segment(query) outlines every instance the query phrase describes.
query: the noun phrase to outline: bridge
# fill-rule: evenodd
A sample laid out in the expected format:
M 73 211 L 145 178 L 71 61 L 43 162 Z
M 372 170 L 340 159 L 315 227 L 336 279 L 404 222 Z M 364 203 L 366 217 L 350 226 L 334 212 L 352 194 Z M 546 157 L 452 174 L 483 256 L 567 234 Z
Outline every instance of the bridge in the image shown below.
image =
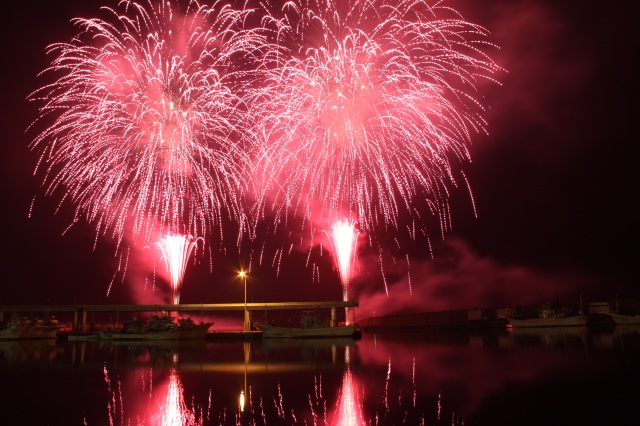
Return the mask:
M 73 313 L 73 326 L 75 330 L 81 328 L 84 332 L 87 328 L 87 313 L 95 312 L 112 313 L 116 315 L 116 323 L 119 323 L 119 313 L 124 312 L 189 312 L 204 313 L 226 311 L 245 311 L 245 331 L 248 330 L 247 326 L 251 321 L 251 311 L 297 310 L 312 310 L 331 309 L 331 324 L 336 325 L 336 317 L 335 312 L 336 308 L 358 307 L 358 301 L 319 301 L 317 302 L 290 302 L 240 303 L 205 304 L 154 304 L 148 305 L 126 304 L 103 305 L 87 304 L 75 304 L 55 305 L 51 304 L 39 305 L 0 305 L 0 322 L 4 322 L 4 313 L 17 313 L 21 314 L 32 313 L 43 313 L 47 314 L 65 312 Z M 80 326 L 78 328 L 79 314 L 82 316 Z

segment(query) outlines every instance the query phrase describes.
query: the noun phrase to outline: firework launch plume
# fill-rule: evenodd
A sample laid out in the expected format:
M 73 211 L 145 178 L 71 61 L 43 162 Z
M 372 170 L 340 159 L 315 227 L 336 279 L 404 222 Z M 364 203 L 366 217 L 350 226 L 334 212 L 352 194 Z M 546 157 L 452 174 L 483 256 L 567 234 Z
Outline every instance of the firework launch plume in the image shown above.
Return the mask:
M 277 50 L 266 57 L 267 82 L 261 94 L 263 100 L 252 103 L 252 113 L 260 122 L 264 146 L 261 162 L 264 179 L 265 213 L 271 206 L 278 216 L 292 211 L 312 221 L 327 221 L 345 210 L 352 211 L 363 230 L 397 228 L 400 215 L 417 216 L 412 206 L 416 199 L 425 200 L 447 229 L 449 192 L 460 178 L 455 167 L 470 160 L 469 146 L 473 134 L 485 131 L 484 108 L 478 89 L 483 80 L 491 80 L 500 69 L 484 51 L 491 48 L 484 28 L 466 21 L 454 10 L 438 2 L 430 6 L 426 2 L 373 0 L 296 0 L 288 2 L 262 22 L 275 28 Z
M 356 222 L 345 220 L 335 222 L 332 226 L 332 231 L 330 236 L 331 246 L 339 273 L 343 289 L 343 300 L 347 302 L 348 298 L 349 281 L 351 277 L 353 267 L 356 256 L 358 233 Z
M 170 276 L 170 281 L 173 292 L 173 304 L 176 305 L 180 303 L 180 290 L 183 281 L 187 263 L 191 254 L 196 247 L 199 241 L 205 241 L 201 238 L 195 239 L 191 236 L 177 235 L 167 235 L 155 244 L 162 251 L 162 259 Z
M 216 0 L 211 6 L 192 1 L 141 1 L 121 0 L 115 8 L 103 7 L 104 19 L 77 18 L 72 21 L 80 31 L 70 42 L 52 44 L 47 50 L 54 58 L 43 74 L 55 79 L 29 96 L 40 103 L 40 116 L 35 125 L 47 125 L 30 144 L 41 155 L 36 172 L 42 174 L 46 195 L 59 194 L 62 202 L 69 200 L 75 208 L 74 222 L 81 218 L 95 226 L 96 234 L 114 237 L 119 243 L 125 238 L 146 245 L 152 243 L 154 233 L 202 235 L 221 233 L 220 222 L 224 216 L 239 224 L 244 221 L 240 201 L 245 190 L 243 174 L 249 158 L 242 144 L 247 119 L 241 90 L 251 76 L 251 62 L 263 40 L 257 30 L 245 28 L 244 23 L 251 10 L 239 10 Z

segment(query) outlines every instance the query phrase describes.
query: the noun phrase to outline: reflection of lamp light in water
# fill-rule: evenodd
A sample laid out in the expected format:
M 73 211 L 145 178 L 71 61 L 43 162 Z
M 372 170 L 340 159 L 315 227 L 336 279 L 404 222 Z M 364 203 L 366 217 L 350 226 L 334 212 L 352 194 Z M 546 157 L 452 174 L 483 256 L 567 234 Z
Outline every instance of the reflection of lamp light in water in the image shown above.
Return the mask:
M 243 346 L 244 352 L 244 387 L 242 391 L 241 389 L 239 400 L 240 411 L 244 413 L 245 399 L 245 391 L 247 388 L 247 365 L 249 360 L 250 348 L 250 343 L 245 341 Z

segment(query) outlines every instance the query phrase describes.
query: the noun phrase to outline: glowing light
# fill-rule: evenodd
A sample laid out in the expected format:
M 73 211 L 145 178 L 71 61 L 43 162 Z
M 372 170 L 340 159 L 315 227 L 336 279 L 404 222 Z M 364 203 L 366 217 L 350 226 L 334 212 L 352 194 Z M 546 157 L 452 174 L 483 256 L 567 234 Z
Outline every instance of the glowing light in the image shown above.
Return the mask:
M 167 235 L 155 244 L 162 251 L 162 259 L 164 262 L 168 272 L 169 270 L 171 287 L 173 291 L 173 304 L 180 304 L 180 291 L 182 284 L 188 260 L 193 250 L 197 248 L 198 241 L 203 241 L 202 237 L 194 239 L 192 236 L 176 235 Z
M 244 190 L 243 170 L 249 157 L 240 142 L 247 120 L 243 110 L 242 89 L 250 75 L 251 61 L 262 40 L 257 30 L 243 28 L 251 10 L 239 10 L 217 1 L 211 6 L 192 1 L 148 1 L 140 3 L 124 0 L 116 8 L 104 7 L 107 19 L 76 18 L 72 21 L 80 31 L 70 42 L 52 44 L 47 51 L 54 56 L 51 64 L 43 73 L 57 79 L 29 95 L 30 99 L 41 102 L 39 122 L 48 125 L 29 145 L 41 154 L 36 171 L 42 173 L 46 195 L 60 193 L 63 201 L 70 201 L 75 207 L 73 223 L 81 218 L 96 226 L 96 237 L 103 235 L 115 236 L 119 243 L 125 235 L 132 240 L 142 239 L 144 246 L 153 240 L 153 233 L 207 235 L 218 226 L 223 212 L 240 224 L 242 215 L 239 200 Z

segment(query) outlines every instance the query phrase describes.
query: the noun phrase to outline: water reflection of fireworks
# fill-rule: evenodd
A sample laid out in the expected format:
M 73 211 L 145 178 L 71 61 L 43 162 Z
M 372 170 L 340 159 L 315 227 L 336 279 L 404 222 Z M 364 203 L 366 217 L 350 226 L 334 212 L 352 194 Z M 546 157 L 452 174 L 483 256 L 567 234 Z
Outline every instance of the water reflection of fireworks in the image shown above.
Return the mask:
M 178 373 L 174 367 L 170 369 L 168 379 L 163 383 L 153 385 L 153 370 L 149 369 L 149 376 L 147 380 L 142 372 L 140 376 L 140 381 L 142 385 L 142 393 L 145 397 L 143 406 L 138 406 L 141 399 L 137 398 L 133 400 L 123 397 L 122 384 L 119 378 L 116 387 L 113 386 L 106 365 L 104 371 L 104 379 L 107 385 L 107 389 L 111 397 L 107 407 L 110 424 L 128 424 L 134 416 L 137 420 L 137 424 L 146 424 L 168 426 L 195 426 L 204 424 L 204 420 L 209 418 L 209 412 L 204 410 L 204 406 L 188 406 L 184 397 L 184 390 Z M 129 405 L 137 407 L 136 412 L 127 417 L 132 410 Z M 205 407 L 210 408 L 210 404 Z
M 257 396 L 250 385 L 245 396 L 244 407 L 239 404 L 238 393 L 232 391 L 233 395 L 216 394 L 216 383 L 187 399 L 178 368 L 170 368 L 168 377 L 157 379 L 159 373 L 152 370 L 137 370 L 133 393 L 131 393 L 131 382 L 122 383 L 120 378 L 113 382 L 105 366 L 104 377 L 110 397 L 107 406 L 109 424 L 133 424 L 133 418 L 138 424 L 163 425 L 239 425 L 244 424 L 259 425 L 278 424 L 295 426 L 300 425 L 352 426 L 406 424 L 425 424 L 429 419 L 437 424 L 463 424 L 460 418 L 443 414 L 441 393 L 437 397 L 432 408 L 416 405 L 418 386 L 414 376 L 409 388 L 399 387 L 392 373 L 390 360 L 382 383 L 373 384 L 377 380 L 365 380 L 348 364 L 337 382 L 333 376 L 328 383 L 323 373 L 313 374 L 312 385 L 308 390 L 298 379 L 296 385 L 278 380 L 272 392 L 266 389 Z M 236 404 L 228 405 L 225 401 L 235 400 Z M 377 390 L 381 384 L 382 394 Z

